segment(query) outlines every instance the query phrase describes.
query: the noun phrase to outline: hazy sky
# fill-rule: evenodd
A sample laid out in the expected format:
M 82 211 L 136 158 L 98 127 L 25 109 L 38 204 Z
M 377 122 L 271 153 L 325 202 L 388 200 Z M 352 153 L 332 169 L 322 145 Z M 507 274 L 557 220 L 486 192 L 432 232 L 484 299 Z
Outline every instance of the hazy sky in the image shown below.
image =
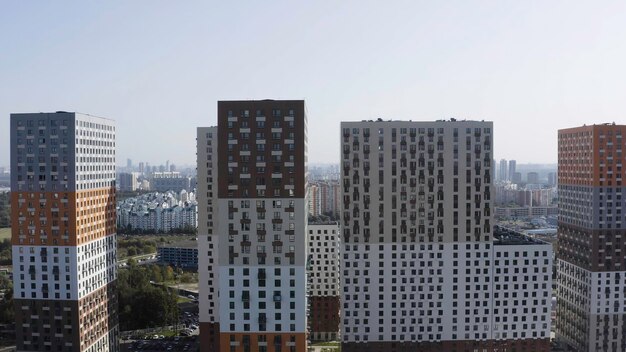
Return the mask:
M 309 160 L 313 162 L 337 162 L 339 157 L 339 124 L 341 120 L 390 119 L 432 120 L 452 117 L 494 121 L 495 157 L 542 163 L 556 162 L 556 131 L 560 128 L 603 122 L 626 123 L 626 2 L 594 1 L 213 1 L 147 1 L 5 1 L 0 4 L 0 117 L 0 165 L 9 165 L 9 113 L 14 112 L 76 111 L 117 119 L 118 164 L 125 164 L 127 158 L 161 164 L 167 159 L 177 163 L 195 164 L 195 127 L 216 124 L 216 100 L 239 99 L 306 99 L 309 120 Z

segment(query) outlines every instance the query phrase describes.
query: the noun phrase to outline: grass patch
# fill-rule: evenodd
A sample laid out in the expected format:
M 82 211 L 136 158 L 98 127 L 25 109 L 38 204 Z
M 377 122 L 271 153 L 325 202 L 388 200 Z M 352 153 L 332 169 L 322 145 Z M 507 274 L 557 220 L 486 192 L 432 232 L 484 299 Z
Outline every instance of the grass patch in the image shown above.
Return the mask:
M 11 239 L 11 228 L 0 228 L 0 241 L 4 240 L 5 239 Z

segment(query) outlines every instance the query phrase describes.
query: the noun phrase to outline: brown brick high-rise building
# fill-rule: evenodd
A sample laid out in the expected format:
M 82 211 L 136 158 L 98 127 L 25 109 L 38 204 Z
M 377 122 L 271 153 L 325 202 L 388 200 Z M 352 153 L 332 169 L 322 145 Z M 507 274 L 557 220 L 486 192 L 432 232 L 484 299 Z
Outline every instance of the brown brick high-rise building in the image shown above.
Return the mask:
M 10 122 L 11 134 L 11 192 L 14 295 L 18 351 L 118 351 L 117 299 L 115 286 L 116 272 L 115 155 L 115 126 L 111 120 L 76 113 L 59 112 L 53 113 L 12 114 Z
M 284 101 L 265 100 L 261 101 L 218 101 L 217 128 L 199 128 L 197 141 L 199 221 L 198 236 L 199 248 L 200 334 L 202 351 L 247 352 L 300 352 L 306 350 L 307 330 L 307 264 L 306 121 L 304 101 Z
M 558 293 L 556 334 L 557 339 L 576 351 L 626 351 L 626 224 L 624 220 L 624 175 L 624 138 L 626 130 L 625 125 L 604 124 L 565 129 L 558 131 L 558 182 L 559 204 L 558 245 Z

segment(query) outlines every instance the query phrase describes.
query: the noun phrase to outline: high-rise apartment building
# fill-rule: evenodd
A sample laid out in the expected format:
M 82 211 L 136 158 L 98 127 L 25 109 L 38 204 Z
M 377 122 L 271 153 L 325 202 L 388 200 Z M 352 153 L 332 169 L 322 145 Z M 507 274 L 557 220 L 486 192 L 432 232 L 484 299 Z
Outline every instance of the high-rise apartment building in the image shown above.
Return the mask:
M 604 124 L 558 130 L 558 182 L 559 204 L 558 243 L 558 288 L 556 338 L 576 351 L 626 351 L 626 259 L 625 252 L 626 236 L 623 210 L 625 206 L 623 152 L 626 126 Z
M 321 187 L 317 184 L 309 184 L 308 189 L 308 213 L 313 216 L 319 216 L 321 213 Z
M 317 181 L 309 182 L 308 191 L 308 213 L 314 216 L 325 215 L 335 215 L 339 213 L 340 199 L 341 196 L 339 184 L 337 180 L 330 180 L 328 181 Z
M 155 172 L 152 176 L 150 186 L 152 190 L 162 192 L 171 191 L 180 192 L 183 190 L 188 190 L 188 191 L 192 189 L 191 181 L 190 177 L 185 176 L 178 172 Z
M 329 223 L 310 223 L 308 227 L 309 255 L 309 303 L 310 313 L 309 320 L 310 340 L 315 341 L 337 341 L 339 337 L 340 301 L 340 275 L 339 271 L 340 249 L 339 223 L 331 222 Z
M 322 199 L 322 212 L 327 214 L 328 213 L 338 215 L 340 211 L 340 207 L 341 189 L 338 180 L 331 180 L 324 184 L 323 188 Z
M 528 173 L 527 174 L 527 183 L 530 184 L 539 184 L 539 174 L 536 172 L 530 172 Z
M 201 347 L 203 351 L 267 352 L 290 351 L 306 351 L 307 327 L 307 210 L 306 187 L 306 119 L 304 101 L 282 101 L 265 100 L 261 101 L 218 101 L 218 127 L 198 129 L 198 187 L 199 221 L 200 323 Z
M 498 181 L 504 182 L 504 181 L 508 180 L 507 167 L 508 164 L 506 159 L 501 159 L 499 164 L 498 177 Z
M 493 231 L 492 143 L 493 135 L 492 122 L 460 121 L 416 122 L 402 121 L 364 121 L 360 122 L 341 122 L 343 209 L 341 225 L 342 259 L 342 350 L 347 352 L 390 351 L 470 351 L 500 348 L 514 348 L 518 351 L 549 351 L 551 284 L 551 245 L 500 229 Z
M 11 159 L 12 249 L 17 351 L 118 351 L 118 333 L 116 285 L 115 144 L 115 127 L 112 120 L 76 113 L 58 112 L 53 113 L 12 114 L 10 122 L 11 140 Z
M 516 160 L 509 160 L 508 163 L 508 168 L 507 179 L 508 181 L 512 181 L 516 172 Z
M 557 176 L 556 172 L 549 172 L 547 178 L 548 176 L 548 185 L 552 186 L 556 186 L 557 184 Z
M 120 173 L 119 176 L 119 185 L 120 191 L 127 192 L 133 192 L 137 190 L 139 186 L 138 181 L 138 174 L 135 172 L 128 172 L 124 173 Z

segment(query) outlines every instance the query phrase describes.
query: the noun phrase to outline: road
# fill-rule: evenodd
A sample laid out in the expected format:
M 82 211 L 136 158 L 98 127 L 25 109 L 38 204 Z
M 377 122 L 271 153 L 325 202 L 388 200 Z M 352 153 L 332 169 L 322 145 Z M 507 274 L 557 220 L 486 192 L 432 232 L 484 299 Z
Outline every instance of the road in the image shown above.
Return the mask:
M 123 259 L 121 259 L 117 261 L 118 267 L 124 267 L 127 265 L 127 261 L 130 259 L 134 259 L 136 260 L 138 265 L 143 265 L 152 264 L 157 262 L 157 259 L 152 259 L 153 257 L 156 258 L 157 252 L 152 252 L 154 253 L 150 253 L 131 257 Z

